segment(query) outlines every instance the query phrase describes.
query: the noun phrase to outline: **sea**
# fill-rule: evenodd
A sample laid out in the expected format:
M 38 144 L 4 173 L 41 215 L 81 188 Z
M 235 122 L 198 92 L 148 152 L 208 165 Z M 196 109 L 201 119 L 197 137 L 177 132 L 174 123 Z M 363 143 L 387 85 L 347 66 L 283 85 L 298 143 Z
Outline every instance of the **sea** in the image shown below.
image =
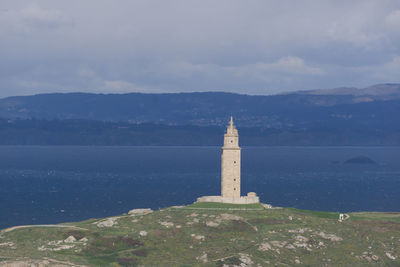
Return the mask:
M 192 203 L 202 195 L 220 195 L 220 169 L 221 147 L 181 147 L 55 146 L 0 146 L 0 229 L 15 225 L 36 224 L 49 224 L 84 220 L 122 214 L 136 208 L 147 208 L 158 209 L 174 205 L 186 205 Z M 258 194 L 262 202 L 281 207 L 344 212 L 357 211 L 400 211 L 400 147 L 242 147 L 242 195 L 252 191 Z M 347 160 L 358 156 L 364 156 L 373 160 L 377 164 L 348 164 Z

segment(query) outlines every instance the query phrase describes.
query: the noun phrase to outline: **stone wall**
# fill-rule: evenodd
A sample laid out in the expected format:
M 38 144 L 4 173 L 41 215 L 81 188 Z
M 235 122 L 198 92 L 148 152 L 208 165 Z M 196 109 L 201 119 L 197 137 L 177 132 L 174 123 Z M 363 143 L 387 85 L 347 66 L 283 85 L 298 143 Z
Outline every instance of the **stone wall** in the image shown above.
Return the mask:
M 204 197 L 199 197 L 197 200 L 197 202 L 213 202 L 222 203 L 241 204 L 250 204 L 259 203 L 259 197 L 257 196 L 245 196 L 237 198 L 224 197 L 220 196 L 202 196 Z

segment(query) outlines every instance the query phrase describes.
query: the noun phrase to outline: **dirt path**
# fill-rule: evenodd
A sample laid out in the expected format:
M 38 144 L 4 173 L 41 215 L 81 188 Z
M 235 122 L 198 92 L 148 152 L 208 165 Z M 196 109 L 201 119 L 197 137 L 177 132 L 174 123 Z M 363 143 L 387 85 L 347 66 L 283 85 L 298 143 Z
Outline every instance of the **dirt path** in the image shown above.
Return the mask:
M 1 232 L 6 233 L 14 230 L 26 228 L 44 227 L 65 228 L 69 228 L 77 230 L 89 230 L 87 229 L 78 227 L 70 225 L 54 225 L 50 224 L 48 225 L 26 225 L 16 226 L 8 228 L 5 229 L 0 231 Z
M 54 266 L 67 267 L 88 267 L 87 265 L 83 265 L 75 264 L 71 262 L 67 261 L 62 261 L 50 258 L 44 257 L 43 259 L 39 259 L 21 258 L 14 258 L 6 256 L 1 257 L 7 260 L 1 262 L 1 266 L 9 267 L 34 266 L 47 266 L 55 264 Z

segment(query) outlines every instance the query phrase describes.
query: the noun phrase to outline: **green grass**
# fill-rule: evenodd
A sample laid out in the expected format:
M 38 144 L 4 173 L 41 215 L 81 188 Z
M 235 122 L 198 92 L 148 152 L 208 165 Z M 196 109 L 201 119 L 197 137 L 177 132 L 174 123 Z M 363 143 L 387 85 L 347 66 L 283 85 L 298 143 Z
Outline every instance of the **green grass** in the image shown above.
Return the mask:
M 261 204 L 240 205 L 203 202 L 180 208 L 168 208 L 143 215 L 118 217 L 117 224 L 111 227 L 98 227 L 93 220 L 73 224 L 88 230 L 80 230 L 64 228 L 29 228 L 16 230 L 1 234 L 0 243 L 9 242 L 15 243 L 16 249 L 0 245 L 0 264 L 11 259 L 18 261 L 22 259 L 34 259 L 38 260 L 46 258 L 90 266 L 206 266 L 241 265 L 243 256 L 250 257 L 255 266 L 400 266 L 400 213 L 350 213 L 351 219 L 338 223 L 338 213 L 330 212 L 302 210 L 293 208 L 263 209 Z M 49 242 L 62 240 L 71 235 L 79 238 L 84 237 L 88 239 L 87 245 L 76 243 L 76 248 L 58 251 L 42 251 L 37 249 L 42 246 L 50 248 Z M 200 258 L 207 253 L 207 263 L 203 263 Z M 269 246 L 268 250 L 259 250 L 262 244 Z M 386 253 L 396 256 L 396 260 L 390 259 Z M 333 237 L 341 237 L 340 241 L 329 240 Z M 296 259 L 300 260 L 302 264 L 295 264 Z M 147 235 L 141 235 L 140 231 L 145 231 Z M 377 260 L 370 259 L 373 254 Z
M 331 212 L 319 211 L 305 210 L 292 208 L 288 208 L 288 209 L 293 211 L 296 212 L 312 216 L 321 218 L 334 219 L 339 219 L 339 213 L 337 212 Z
M 187 206 L 184 208 L 197 208 L 224 209 L 263 209 L 263 207 L 260 203 L 250 204 L 233 204 L 225 203 L 207 202 L 197 202 L 195 203 Z
M 351 218 L 355 220 L 374 220 L 385 221 L 400 222 L 400 213 L 394 213 L 376 212 L 352 212 L 354 213 L 350 213 Z

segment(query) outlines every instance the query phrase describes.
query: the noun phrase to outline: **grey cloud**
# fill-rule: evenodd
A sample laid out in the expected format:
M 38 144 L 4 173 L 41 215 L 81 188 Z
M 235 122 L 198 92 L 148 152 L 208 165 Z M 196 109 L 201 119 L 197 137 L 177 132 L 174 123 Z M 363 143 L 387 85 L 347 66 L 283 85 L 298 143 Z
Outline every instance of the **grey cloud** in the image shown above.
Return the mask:
M 62 27 L 73 27 L 73 19 L 57 9 L 46 9 L 36 3 L 29 3 L 20 9 L 4 9 L 0 18 L 1 25 L 0 26 L 0 33 L 12 35 L 25 35 L 26 38 L 30 34 L 43 34 L 39 31 L 45 31 L 49 29 L 56 29 Z
M 22 19 L 26 26 L 30 27 L 47 28 L 56 28 L 64 26 L 68 26 L 73 24 L 71 20 L 60 12 L 60 11 L 52 9 L 44 9 L 40 6 L 36 4 L 30 4 L 21 11 L 21 15 Z
M 110 1 L 101 0 L 71 1 L 38 0 L 34 2 L 25 0 L 17 1 L 3 0 L 0 6 L 0 96 L 62 91 L 115 92 L 141 91 L 148 92 L 165 92 L 222 90 L 242 93 L 267 94 L 287 91 L 344 86 L 367 86 L 371 84 L 385 82 L 398 82 L 398 59 L 400 55 L 400 3 L 396 1 L 355 0 L 351 1 L 267 1 L 205 0 L 201 1 L 157 0 L 135 1 L 122 0 Z

